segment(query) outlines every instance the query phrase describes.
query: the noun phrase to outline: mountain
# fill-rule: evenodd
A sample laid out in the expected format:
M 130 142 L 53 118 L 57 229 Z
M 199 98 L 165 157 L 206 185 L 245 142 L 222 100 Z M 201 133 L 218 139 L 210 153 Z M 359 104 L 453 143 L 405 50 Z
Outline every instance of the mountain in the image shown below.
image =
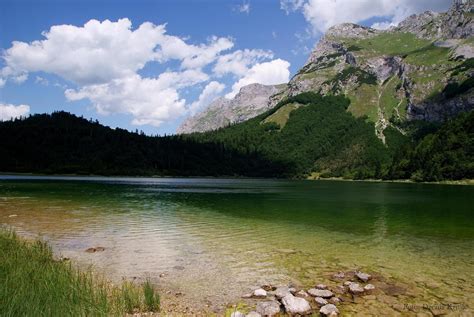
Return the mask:
M 268 110 L 271 104 L 270 97 L 278 93 L 283 88 L 282 85 L 271 85 L 251 84 L 241 88 L 238 94 L 233 99 L 227 99 L 223 97 L 217 99 L 210 104 L 202 111 L 186 120 L 177 130 L 178 134 L 209 131 L 232 124 L 242 122 Z
M 241 110 L 249 114 L 242 118 L 248 119 L 276 106 L 280 101 L 304 92 L 313 92 L 325 95 L 346 95 L 351 101 L 348 111 L 357 117 L 366 116 L 368 121 L 372 123 L 377 137 L 385 143 L 385 131 L 389 126 L 405 134 L 404 126 L 408 121 L 419 120 L 439 122 L 474 108 L 473 76 L 474 52 L 474 41 L 473 4 L 455 1 L 450 10 L 444 13 L 427 12 L 409 17 L 401 23 L 398 27 L 383 31 L 348 23 L 331 27 L 319 42 L 306 63 L 290 81 L 276 94 L 251 94 L 242 102 L 235 102 L 232 107 L 227 106 L 228 102 L 219 99 L 193 118 L 180 129 L 179 133 L 200 132 L 210 130 L 240 121 L 223 119 L 229 117 L 236 118 Z M 266 105 L 250 113 L 245 111 L 248 104 L 252 103 L 252 98 L 257 98 Z
M 474 179 L 474 106 L 473 5 L 458 2 L 446 13 L 427 12 L 408 18 L 397 27 L 382 31 L 347 23 L 331 28 L 320 41 L 304 66 L 286 85 L 275 87 L 256 84 L 244 87 L 233 100 L 220 99 L 202 113 L 197 115 L 182 128 L 182 132 L 207 131 L 163 137 L 153 137 L 104 126 L 63 112 L 41 115 L 0 123 L 0 172 L 30 172 L 120 175 L 237 176 L 285 177 L 297 178 L 342 177 L 352 179 L 407 179 L 433 181 L 468 178 Z

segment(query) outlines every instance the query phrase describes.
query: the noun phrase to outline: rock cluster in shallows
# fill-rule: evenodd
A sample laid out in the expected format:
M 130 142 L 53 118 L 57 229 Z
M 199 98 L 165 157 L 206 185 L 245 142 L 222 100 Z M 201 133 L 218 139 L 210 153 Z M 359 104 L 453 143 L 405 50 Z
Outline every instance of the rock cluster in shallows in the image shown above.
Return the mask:
M 242 296 L 242 298 L 258 300 L 255 310 L 246 314 L 236 311 L 231 314 L 231 317 L 247 317 L 270 316 L 277 316 L 283 313 L 292 316 L 301 316 L 310 315 L 319 312 L 321 316 L 339 316 L 340 312 L 338 306 L 346 300 L 348 296 L 353 297 L 361 295 L 366 295 L 372 292 L 376 287 L 368 282 L 372 279 L 372 275 L 359 271 L 346 273 L 340 272 L 333 275 L 331 278 L 341 284 L 335 287 L 329 287 L 324 284 L 317 284 L 313 287 L 306 290 L 288 286 L 275 287 L 270 285 L 263 285 L 249 293 Z

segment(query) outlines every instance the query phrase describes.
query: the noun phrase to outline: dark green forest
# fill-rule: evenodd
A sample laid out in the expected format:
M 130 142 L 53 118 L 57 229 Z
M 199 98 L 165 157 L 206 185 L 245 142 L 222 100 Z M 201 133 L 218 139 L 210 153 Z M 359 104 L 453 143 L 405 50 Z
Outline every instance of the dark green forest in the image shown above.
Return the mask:
M 37 115 L 0 123 L 0 172 L 28 172 L 62 174 L 202 176 L 231 176 L 304 178 L 314 173 L 322 177 L 341 177 L 355 179 L 412 179 L 416 181 L 438 181 L 448 179 L 474 178 L 474 166 L 472 158 L 474 153 L 474 112 L 465 113 L 440 125 L 425 124 L 413 121 L 407 129 L 413 132 L 406 136 L 391 128 L 385 130 L 386 146 L 375 136 L 373 123 L 364 118 L 357 118 L 347 111 L 349 100 L 341 96 L 322 96 L 311 93 L 303 93 L 282 102 L 269 111 L 253 119 L 210 132 L 176 136 L 151 136 L 103 126 L 96 121 L 87 120 L 65 112 Z M 287 123 L 282 128 L 275 122 L 264 123 L 265 119 L 287 104 L 296 102 L 302 106 L 291 112 Z

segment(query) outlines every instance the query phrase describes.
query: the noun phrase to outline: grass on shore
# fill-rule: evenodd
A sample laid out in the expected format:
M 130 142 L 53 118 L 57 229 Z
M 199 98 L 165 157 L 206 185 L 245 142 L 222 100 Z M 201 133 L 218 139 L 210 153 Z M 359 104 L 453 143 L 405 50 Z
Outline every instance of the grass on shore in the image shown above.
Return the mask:
M 94 276 L 91 271 L 79 271 L 72 267 L 70 263 L 54 260 L 51 248 L 43 241 L 26 241 L 18 237 L 13 231 L 0 228 L 0 315 L 5 316 L 99 316 L 122 315 L 129 313 L 148 311 L 146 312 L 158 311 L 160 307 L 160 298 L 148 280 L 141 287 L 130 282 L 125 282 L 120 286 L 114 286 Z

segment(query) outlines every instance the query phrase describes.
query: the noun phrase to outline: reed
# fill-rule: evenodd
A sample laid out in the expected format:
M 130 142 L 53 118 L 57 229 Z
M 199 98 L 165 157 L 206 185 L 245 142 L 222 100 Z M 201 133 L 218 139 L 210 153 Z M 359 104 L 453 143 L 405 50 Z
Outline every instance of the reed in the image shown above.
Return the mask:
M 20 238 L 13 231 L 0 228 L 0 311 L 2 316 L 100 316 L 121 315 L 134 312 L 155 312 L 160 310 L 160 298 L 153 286 L 148 280 L 141 286 L 125 281 L 119 286 L 114 286 L 103 279 L 96 276 L 89 270 L 84 271 L 76 269 L 68 262 L 54 260 L 50 246 L 46 243 L 39 240 L 31 242 Z

